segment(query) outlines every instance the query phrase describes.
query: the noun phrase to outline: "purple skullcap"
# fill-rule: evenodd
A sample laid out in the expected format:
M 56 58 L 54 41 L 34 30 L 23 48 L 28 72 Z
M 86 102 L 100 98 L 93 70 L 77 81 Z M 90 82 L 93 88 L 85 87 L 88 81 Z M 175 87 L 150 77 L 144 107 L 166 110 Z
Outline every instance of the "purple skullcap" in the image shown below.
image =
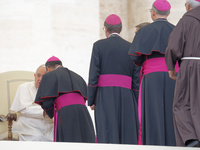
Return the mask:
M 53 56 L 51 57 L 47 60 L 47 62 L 56 61 L 60 61 L 60 59 L 56 58 L 58 57 Z
M 171 7 L 170 3 L 166 0 L 156 0 L 153 4 L 157 10 L 162 11 L 167 11 L 171 9 Z
M 105 22 L 110 25 L 117 25 L 121 23 L 121 21 L 120 17 L 114 14 L 109 15 L 106 19 Z

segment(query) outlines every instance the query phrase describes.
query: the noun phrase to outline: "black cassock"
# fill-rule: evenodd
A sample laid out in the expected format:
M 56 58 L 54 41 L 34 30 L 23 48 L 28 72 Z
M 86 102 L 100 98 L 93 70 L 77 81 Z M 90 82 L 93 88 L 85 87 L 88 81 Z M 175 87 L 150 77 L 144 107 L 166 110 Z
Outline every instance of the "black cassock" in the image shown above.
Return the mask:
M 142 66 L 141 71 L 143 75 L 141 78 L 141 99 L 138 100 L 138 104 L 142 104 L 138 106 L 139 113 L 139 121 L 142 128 L 139 132 L 142 139 L 139 144 L 150 145 L 165 145 L 176 146 L 175 141 L 173 121 L 173 117 L 172 108 L 174 92 L 175 85 L 175 81 L 169 78 L 167 67 L 165 67 L 165 73 L 162 68 L 156 71 L 151 71 L 153 70 L 161 65 L 165 65 L 165 52 L 168 42 L 168 38 L 174 27 L 175 26 L 171 24 L 165 19 L 158 19 L 150 24 L 140 29 L 136 34 L 135 38 L 134 38 L 129 51 L 129 54 L 136 65 Z M 145 70 L 143 70 L 144 64 L 148 65 L 150 72 L 144 75 Z M 148 63 L 155 59 L 154 66 Z M 160 60 L 161 58 L 162 62 L 155 62 L 156 61 Z
M 138 128 L 137 103 L 138 92 L 139 82 L 139 73 L 140 67 L 135 66 L 132 62 L 128 55 L 128 51 L 130 46 L 130 43 L 126 41 L 116 34 L 112 34 L 111 36 L 105 39 L 98 41 L 94 43 L 90 65 L 89 80 L 88 93 L 88 105 L 91 106 L 95 104 L 95 119 L 97 135 L 97 143 L 110 143 L 133 144 L 137 144 Z
M 91 143 L 95 142 L 95 137 L 93 124 L 89 113 L 86 106 L 82 104 L 84 104 L 87 98 L 87 87 L 85 82 L 82 77 L 66 68 L 60 67 L 55 70 L 45 74 L 43 77 L 36 96 L 35 103 L 39 104 L 46 112 L 49 117 L 52 118 L 54 117 L 55 125 L 54 130 L 54 141 L 61 142 L 84 142 Z M 77 94 L 79 99 L 84 101 L 80 103 L 77 99 L 69 99 L 65 98 L 70 94 Z M 59 99 L 61 103 L 68 103 L 68 105 L 56 106 L 57 99 Z M 53 108 L 57 107 L 57 111 Z M 59 109 L 58 111 L 58 107 L 62 107 Z

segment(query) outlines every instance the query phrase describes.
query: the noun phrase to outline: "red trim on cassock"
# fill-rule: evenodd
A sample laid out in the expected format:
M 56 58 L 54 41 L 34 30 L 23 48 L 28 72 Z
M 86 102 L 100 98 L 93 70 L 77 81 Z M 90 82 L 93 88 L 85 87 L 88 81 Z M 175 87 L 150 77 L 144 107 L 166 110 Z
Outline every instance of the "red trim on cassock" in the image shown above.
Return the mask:
M 139 92 L 139 90 L 133 89 L 131 90 Z
M 58 92 L 56 96 L 52 96 L 42 97 L 40 98 L 45 100 L 35 102 L 35 103 L 40 105 L 41 103 L 42 102 L 43 102 L 49 99 L 50 98 L 54 98 L 59 97 L 59 94 L 64 94 L 78 92 L 85 100 L 86 102 L 87 98 L 88 97 L 84 97 L 80 91 L 76 90 L 72 91 L 66 92 Z
M 128 55 L 135 56 L 139 56 L 141 55 L 136 55 L 128 53 Z
M 95 86 L 87 84 L 89 85 L 87 86 L 93 87 L 97 87 L 97 85 Z
M 135 56 L 141 56 L 142 54 L 145 55 L 152 55 L 153 52 L 157 52 L 161 54 L 164 54 L 165 56 L 165 53 L 161 53 L 160 51 L 156 50 L 151 50 L 151 53 L 149 54 L 142 53 L 140 52 L 136 52 L 138 51 L 134 52 L 138 55 L 136 55 L 128 53 L 128 55 Z M 133 61 L 134 65 L 138 66 L 142 66 L 142 64 L 137 64 L 134 62 Z M 146 59 L 147 59 L 147 58 L 146 57 Z
M 137 66 L 142 66 L 142 64 L 136 64 L 133 60 L 134 65 Z
M 46 111 L 50 110 L 54 107 L 52 106 L 48 109 L 43 109 Z
M 161 54 L 164 54 L 165 56 L 165 53 L 161 53 L 160 51 L 156 50 L 151 50 L 151 53 L 150 54 L 142 53 L 137 51 L 134 53 L 138 55 L 136 55 L 128 53 L 129 55 L 136 56 L 141 56 L 142 54 L 145 55 L 152 55 L 153 52 L 157 52 Z

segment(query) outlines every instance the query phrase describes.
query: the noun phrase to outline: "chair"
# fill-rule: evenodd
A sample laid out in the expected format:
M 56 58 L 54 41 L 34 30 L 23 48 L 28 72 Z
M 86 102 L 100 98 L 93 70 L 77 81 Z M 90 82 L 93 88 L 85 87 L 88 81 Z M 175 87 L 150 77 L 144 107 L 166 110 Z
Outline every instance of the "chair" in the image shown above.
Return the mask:
M 15 122 L 17 119 L 17 115 L 20 115 L 10 111 L 10 108 L 13 100 L 15 96 L 16 91 L 19 85 L 25 82 L 29 82 L 34 80 L 34 73 L 29 71 L 10 71 L 6 72 L 0 73 L 0 96 L 1 94 L 0 103 L 1 103 L 0 108 L 0 140 L 17 140 L 12 137 L 12 123 L 13 119 Z

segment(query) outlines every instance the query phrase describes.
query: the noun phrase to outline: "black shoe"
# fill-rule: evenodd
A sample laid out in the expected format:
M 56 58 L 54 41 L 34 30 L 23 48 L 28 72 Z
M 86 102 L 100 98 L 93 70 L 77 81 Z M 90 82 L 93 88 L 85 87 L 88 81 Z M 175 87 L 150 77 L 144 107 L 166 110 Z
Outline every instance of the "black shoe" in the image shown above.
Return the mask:
M 200 142 L 197 140 L 193 140 L 187 143 L 189 144 L 185 145 L 188 147 L 200 147 Z

